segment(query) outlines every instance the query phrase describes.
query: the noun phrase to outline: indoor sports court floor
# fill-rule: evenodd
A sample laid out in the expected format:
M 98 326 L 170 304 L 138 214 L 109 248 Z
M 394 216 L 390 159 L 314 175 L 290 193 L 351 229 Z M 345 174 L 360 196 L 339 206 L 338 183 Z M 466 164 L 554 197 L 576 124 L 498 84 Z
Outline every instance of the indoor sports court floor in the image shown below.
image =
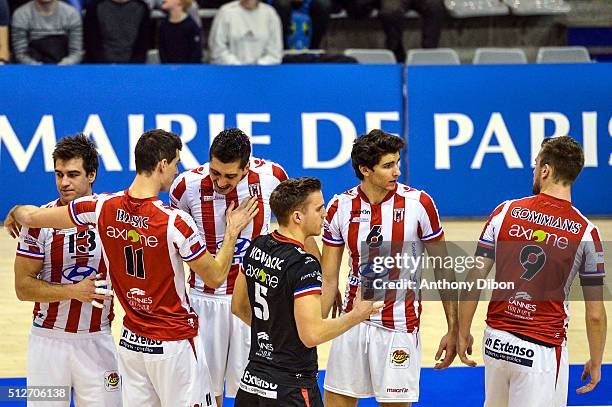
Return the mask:
M 465 367 L 456 359 L 452 367 L 440 372 L 433 371 L 434 357 L 439 341 L 446 328 L 444 314 L 441 304 L 433 301 L 423 303 L 423 314 L 421 326 L 422 344 L 421 402 L 417 406 L 481 406 L 484 398 L 484 376 L 480 346 L 484 327 L 486 304 L 481 303 L 476 314 L 472 331 L 476 345 L 474 358 L 480 366 L 473 369 Z M 13 289 L 13 266 L 15 243 L 5 231 L 0 228 L 0 333 L 0 386 L 24 383 L 28 334 L 31 324 L 32 303 L 18 302 Z M 608 318 L 608 333 L 602 380 L 596 390 L 589 394 L 580 396 L 574 394 L 576 388 L 580 386 L 581 365 L 589 358 L 584 318 L 584 304 L 578 300 L 570 304 L 572 316 L 569 330 L 568 347 L 571 365 L 568 406 L 597 406 L 612 405 L 612 301 L 606 303 Z M 465 241 L 478 239 L 484 220 L 471 221 L 443 221 L 447 241 Z M 602 241 L 612 242 L 612 219 L 593 219 L 594 223 L 600 228 Z M 319 346 L 319 368 L 324 370 L 327 363 L 329 344 Z M 116 317 L 113 330 L 116 339 L 120 328 L 123 312 L 116 301 Z M 606 254 L 606 270 L 612 272 L 612 254 Z M 360 401 L 359 406 L 377 405 L 371 400 Z M 0 407 L 11 405 L 0 401 Z M 229 400 L 223 406 L 231 406 Z M 340 275 L 346 275 L 346 268 Z

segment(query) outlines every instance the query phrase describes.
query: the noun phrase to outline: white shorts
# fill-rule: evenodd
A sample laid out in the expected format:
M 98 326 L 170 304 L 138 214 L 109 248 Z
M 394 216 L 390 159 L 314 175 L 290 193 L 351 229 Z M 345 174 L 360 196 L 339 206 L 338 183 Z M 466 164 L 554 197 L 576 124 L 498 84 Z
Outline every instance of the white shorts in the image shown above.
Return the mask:
M 567 347 L 563 346 L 550 348 L 521 339 L 507 332 L 487 327 L 484 334 L 483 345 L 483 354 L 485 369 L 485 377 L 486 407 L 513 407 L 517 406 L 542 407 L 557 407 L 566 406 L 567 398 L 569 371 Z
M 365 398 L 374 396 L 378 402 L 418 402 L 421 352 L 420 335 L 417 333 L 409 333 L 397 332 L 365 323 L 361 323 L 332 341 L 324 385 L 325 390 L 356 398 Z
M 191 289 L 190 294 L 191 305 L 199 317 L 199 335 L 210 371 L 212 386 L 215 396 L 223 396 L 224 379 L 226 388 L 226 397 L 235 398 L 241 378 L 247 365 L 251 339 L 251 328 L 231 313 L 231 295 L 224 296 L 203 294 Z
M 121 406 L 121 384 L 118 373 L 117 360 L 117 354 L 114 341 L 110 332 L 83 333 L 69 333 L 42 328 L 33 327 L 29 338 L 27 370 L 27 386 L 63 386 L 72 387 L 74 394 L 74 401 L 76 406 Z M 48 401 L 29 401 L 27 406 L 53 407 L 70 406 L 69 397 L 67 401 L 52 402 Z
M 125 406 L 170 407 L 184 407 L 198 405 L 202 407 L 216 406 L 215 400 L 210 388 L 210 378 L 205 358 L 199 347 L 197 338 L 174 341 L 157 341 L 141 337 L 123 326 L 119 346 L 119 366 L 123 382 L 123 397 Z

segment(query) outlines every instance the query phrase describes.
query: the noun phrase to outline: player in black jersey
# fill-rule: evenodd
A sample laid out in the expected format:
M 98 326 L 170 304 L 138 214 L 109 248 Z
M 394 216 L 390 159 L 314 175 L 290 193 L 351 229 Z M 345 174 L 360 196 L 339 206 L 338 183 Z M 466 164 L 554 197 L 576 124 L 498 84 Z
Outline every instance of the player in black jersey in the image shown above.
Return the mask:
M 328 320 L 322 319 L 320 296 L 322 283 L 320 264 L 316 258 L 304 251 L 304 242 L 307 237 L 320 235 L 325 214 L 325 210 L 320 181 L 315 178 L 298 178 L 287 180 L 278 185 L 270 196 L 270 206 L 279 223 L 279 230 L 267 235 L 260 236 L 254 240 L 244 257 L 243 268 L 236 281 L 232 301 L 232 312 L 251 326 L 251 346 L 248 364 L 242 377 L 235 403 L 236 407 L 301 406 L 323 406 L 317 382 L 318 367 L 316 346 L 338 336 L 380 310 L 382 303 L 376 304 L 370 301 L 357 301 L 352 311 L 339 318 Z

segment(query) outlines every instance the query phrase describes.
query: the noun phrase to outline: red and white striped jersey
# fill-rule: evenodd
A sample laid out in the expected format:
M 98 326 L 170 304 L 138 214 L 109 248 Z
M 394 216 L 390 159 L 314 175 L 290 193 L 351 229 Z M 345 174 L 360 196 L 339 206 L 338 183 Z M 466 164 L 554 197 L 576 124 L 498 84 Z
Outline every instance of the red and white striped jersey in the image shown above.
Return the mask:
M 233 200 L 236 205 L 252 196 L 258 196 L 258 202 L 259 212 L 240 234 L 236 244 L 231 268 L 228 277 L 224 283 L 216 289 L 206 286 L 201 278 L 191 271 L 189 282 L 191 287 L 208 294 L 229 295 L 233 293 L 235 280 L 242 265 L 243 257 L 250 245 L 252 240 L 261 235 L 269 233 L 271 214 L 269 199 L 272 192 L 278 184 L 288 178 L 287 174 L 282 167 L 275 163 L 251 157 L 249 173 L 238 183 L 235 189 L 226 195 L 219 194 L 214 190 L 207 163 L 196 169 L 182 173 L 175 180 L 170 190 L 170 199 L 171 205 L 188 213 L 192 216 L 205 239 L 207 250 L 214 255 L 221 247 L 224 238 L 226 226 L 226 210 Z
M 493 328 L 529 337 L 539 341 L 559 346 L 565 341 L 569 318 L 568 296 L 574 278 L 578 275 L 582 285 L 602 285 L 604 274 L 604 255 L 598 229 L 568 201 L 543 194 L 502 203 L 494 210 L 485 226 L 478 243 L 477 255 L 494 258 L 496 263 L 496 281 L 514 283 L 514 288 L 494 290 L 488 307 L 487 324 Z
M 91 274 L 102 273 L 102 279 L 108 279 L 106 266 L 101 260 L 102 245 L 96 230 L 88 226 L 80 226 L 68 229 L 58 230 L 48 228 L 22 228 L 20 234 L 16 251 L 16 255 L 42 262 L 42 268 L 38 276 L 40 280 L 55 284 L 75 284 Z M 110 332 L 111 323 L 114 317 L 112 300 L 106 300 L 103 309 L 96 308 L 89 303 L 84 303 L 74 299 L 49 303 L 35 302 L 33 314 L 33 326 L 72 333 Z M 48 208 L 62 206 L 60 199 L 43 206 Z M 111 289 L 109 280 L 107 286 Z
M 198 331 L 198 317 L 191 307 L 186 291 L 183 261 L 193 261 L 206 253 L 204 242 L 192 218 L 182 211 L 167 206 L 155 197 L 144 199 L 131 198 L 126 190 L 118 193 L 78 199 L 70 204 L 70 216 L 76 225 L 93 225 L 99 232 L 103 248 L 103 259 L 110 274 L 115 294 L 126 313 L 123 323 L 126 328 L 149 339 L 167 341 L 187 339 L 195 337 Z
M 361 273 L 378 242 L 386 241 L 393 242 L 394 251 L 399 252 L 406 250 L 416 253 L 423 253 L 423 242 L 439 240 L 444 236 L 436 206 L 431 197 L 424 192 L 398 183 L 395 190 L 388 193 L 380 204 L 372 205 L 359 186 L 334 197 L 328 206 L 324 227 L 323 240 L 324 244 L 337 247 L 346 245 L 348 249 L 350 270 L 344 300 L 343 313 L 352 310 L 353 301 L 361 278 Z M 369 323 L 397 331 L 412 332 L 419 327 L 421 308 L 420 289 L 400 291 L 387 290 L 384 310 L 379 314 L 371 317 Z M 400 279 L 399 270 L 395 269 L 390 272 L 389 280 Z M 420 281 L 420 266 L 415 272 L 414 277 Z M 368 249 L 368 254 L 362 253 L 364 247 Z M 376 257 L 384 253 L 374 253 Z

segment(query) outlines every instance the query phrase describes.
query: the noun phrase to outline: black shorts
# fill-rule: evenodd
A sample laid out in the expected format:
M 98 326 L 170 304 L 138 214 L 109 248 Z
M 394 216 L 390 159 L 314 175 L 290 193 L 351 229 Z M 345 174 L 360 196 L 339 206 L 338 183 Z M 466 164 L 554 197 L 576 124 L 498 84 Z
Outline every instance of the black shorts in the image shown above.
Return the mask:
M 321 394 L 318 385 L 316 371 L 307 377 L 293 375 L 253 362 L 249 362 L 239 384 L 240 388 L 233 404 L 237 407 L 323 407 Z
M 279 385 L 276 399 L 268 398 L 256 394 L 250 393 L 242 389 L 239 390 L 235 399 L 234 406 L 239 407 L 324 407 L 318 386 L 311 388 L 295 388 Z

